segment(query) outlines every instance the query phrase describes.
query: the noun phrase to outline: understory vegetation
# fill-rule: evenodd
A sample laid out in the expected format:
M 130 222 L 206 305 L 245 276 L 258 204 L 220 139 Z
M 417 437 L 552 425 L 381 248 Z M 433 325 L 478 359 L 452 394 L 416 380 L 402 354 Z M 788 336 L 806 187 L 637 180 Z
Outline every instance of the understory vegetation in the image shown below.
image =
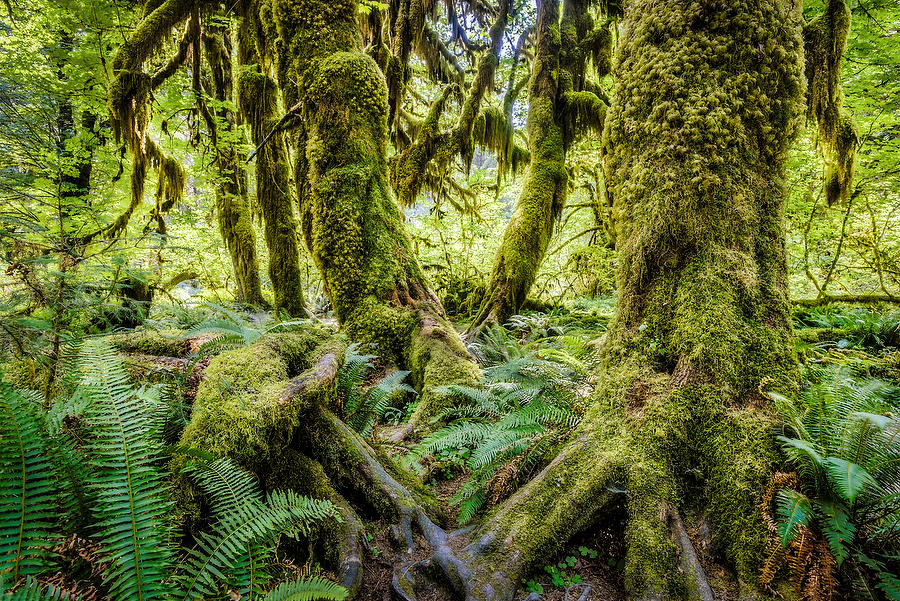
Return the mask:
M 5 0 L 0 3 L 0 601 L 900 601 L 900 4 L 887 0 Z

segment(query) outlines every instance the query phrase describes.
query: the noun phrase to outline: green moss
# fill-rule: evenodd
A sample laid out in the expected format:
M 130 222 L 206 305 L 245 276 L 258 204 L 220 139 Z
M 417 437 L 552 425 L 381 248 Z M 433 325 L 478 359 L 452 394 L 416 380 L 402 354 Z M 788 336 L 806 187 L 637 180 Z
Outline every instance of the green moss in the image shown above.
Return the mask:
M 251 346 L 222 353 L 210 362 L 204 373 L 204 378 L 198 389 L 190 422 L 184 432 L 181 445 L 199 449 L 217 456 L 228 456 L 257 473 L 290 441 L 297 418 L 306 406 L 316 397 L 312 393 L 289 403 L 283 401 L 282 396 L 290 377 L 309 367 L 319 344 L 326 335 L 320 331 L 308 331 L 264 336 Z
M 274 292 L 274 309 L 277 315 L 283 310 L 290 316 L 301 316 L 306 314 L 298 245 L 299 227 L 293 211 L 293 204 L 290 193 L 288 157 L 283 135 L 276 135 L 267 142 L 256 156 L 256 194 L 265 224 L 265 237 L 269 253 L 269 274 Z M 253 142 L 257 146 L 261 145 L 278 118 L 277 87 L 275 81 L 251 67 L 243 67 L 237 84 L 240 108 L 251 129 Z M 250 41 L 242 40 L 242 44 L 250 45 Z
M 113 347 L 122 352 L 129 353 L 138 353 L 148 355 L 164 357 L 182 357 L 186 355 L 189 349 L 189 342 L 184 339 L 184 332 L 180 330 L 144 330 L 110 335 L 106 339 Z
M 816 119 L 826 164 L 825 184 L 826 200 L 829 205 L 838 200 L 846 200 L 851 188 L 858 142 L 858 134 L 853 118 L 843 106 L 840 77 L 841 67 L 851 23 L 851 10 L 845 0 L 828 0 L 825 12 L 810 21 L 804 29 L 806 68 L 806 78 L 808 83 L 807 106 L 807 119 Z

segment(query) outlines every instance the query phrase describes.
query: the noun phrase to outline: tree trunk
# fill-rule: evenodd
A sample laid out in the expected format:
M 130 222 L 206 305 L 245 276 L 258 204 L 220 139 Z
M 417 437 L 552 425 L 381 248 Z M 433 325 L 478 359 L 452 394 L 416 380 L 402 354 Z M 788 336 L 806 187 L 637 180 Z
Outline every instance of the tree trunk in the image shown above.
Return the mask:
M 271 12 L 259 13 L 261 19 L 271 14 L 281 41 L 279 79 L 299 82 L 298 90 L 303 109 L 304 135 L 296 152 L 306 160 L 297 175 L 306 179 L 299 183 L 301 226 L 308 248 L 319 269 L 337 319 L 354 339 L 371 343 L 384 359 L 410 369 L 423 394 L 412 426 L 433 415 L 439 404 L 429 391 L 438 385 L 476 381 L 481 373 L 450 323 L 446 321 L 440 302 L 428 286 L 404 228 L 404 218 L 391 193 L 387 178 L 386 153 L 387 92 L 383 73 L 361 47 L 356 0 L 279 0 Z
M 216 203 L 220 231 L 231 256 L 237 287 L 237 297 L 240 302 L 263 307 L 268 305 L 262 295 L 256 247 L 256 240 L 249 206 L 247 172 L 235 140 L 236 116 L 229 106 L 233 101 L 233 83 L 230 44 L 226 44 L 227 31 L 215 26 L 208 26 L 202 37 L 210 70 L 209 93 L 223 106 L 214 114 L 206 108 L 204 102 L 198 98 L 200 109 L 206 119 L 216 154 L 215 164 L 218 172 L 216 187 Z M 195 68 L 199 63 L 199 45 L 195 45 Z M 217 132 L 220 128 L 227 134 L 221 137 Z
M 477 335 L 486 323 L 502 323 L 521 309 L 534 282 L 552 237 L 554 226 L 565 205 L 567 189 L 566 150 L 578 134 L 589 128 L 601 131 L 607 105 L 595 93 L 598 89 L 585 78 L 589 47 L 594 48 L 594 62 L 601 77 L 607 73 L 611 40 L 607 24 L 603 22 L 595 28 L 587 0 L 568 0 L 563 3 L 562 19 L 559 13 L 559 0 L 538 2 L 537 39 L 529 88 L 529 105 L 527 128 L 531 161 L 515 211 L 506 229 L 495 259 L 487 294 L 469 330 L 470 335 Z
M 460 591 L 470 600 L 510 600 L 520 579 L 583 528 L 590 527 L 618 496 L 628 507 L 626 588 L 636 598 L 708 597 L 709 587 L 680 520 L 682 508 L 711 517 L 716 555 L 705 559 L 732 566 L 738 580 L 728 586 L 732 595 L 754 591 L 767 535 L 758 506 L 777 456 L 771 434 L 774 419 L 764 388 L 796 386 L 796 364 L 792 354 L 783 223 L 783 172 L 788 146 L 796 130 L 803 94 L 801 14 L 775 0 L 657 2 L 653 0 L 630 0 L 626 5 L 615 92 L 604 138 L 606 174 L 614 193 L 619 254 L 619 308 L 602 350 L 603 368 L 596 396 L 570 443 L 536 478 L 519 490 L 468 539 L 453 545 Z M 692 568 L 680 573 L 678 556 Z
M 537 274 L 538 269 L 550 242 L 555 221 L 565 205 L 567 182 L 563 128 L 558 119 L 557 98 L 559 73 L 560 35 L 558 0 L 540 1 L 536 35 L 537 41 L 529 88 L 529 104 L 527 127 L 531 160 L 515 211 L 506 229 L 495 260 L 486 296 L 470 331 L 474 333 L 486 322 L 503 323 L 521 308 Z
M 306 316 L 306 310 L 299 259 L 298 224 L 293 212 L 290 188 L 287 150 L 282 136 L 276 133 L 256 154 L 256 176 L 257 196 L 265 224 L 265 237 L 269 253 L 269 273 L 273 288 L 276 315 L 283 310 L 290 316 Z M 238 93 L 241 111 L 251 127 L 253 143 L 259 148 L 266 136 L 278 121 L 277 87 L 272 78 L 248 67 L 256 61 L 247 60 L 238 81 Z M 242 47 L 246 44 L 241 40 Z

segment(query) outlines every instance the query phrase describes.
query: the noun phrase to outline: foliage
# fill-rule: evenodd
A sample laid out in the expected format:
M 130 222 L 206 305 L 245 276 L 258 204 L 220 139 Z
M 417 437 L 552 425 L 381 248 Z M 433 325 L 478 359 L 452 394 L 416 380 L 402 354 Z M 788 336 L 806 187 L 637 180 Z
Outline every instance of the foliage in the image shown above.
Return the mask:
M 405 396 L 416 392 L 410 385 L 403 382 L 410 372 L 402 370 L 395 370 L 380 378 L 375 384 L 366 384 L 376 367 L 377 355 L 360 354 L 361 344 L 355 343 L 347 347 L 344 363 L 339 371 L 337 385 L 338 402 L 343 408 L 344 421 L 364 437 L 370 436 L 379 419 L 386 417 L 397 424 L 402 416 L 402 411 L 396 407 Z
M 105 573 L 102 586 L 111 599 L 187 599 L 218 594 L 224 586 L 235 587 L 252 598 L 266 598 L 266 575 L 260 572 L 271 558 L 273 544 L 279 535 L 307 533 L 315 522 L 341 518 L 329 501 L 309 499 L 289 491 L 273 492 L 264 499 L 255 479 L 228 459 L 195 460 L 188 469 L 208 496 L 213 524 L 178 561 L 168 499 L 171 493 L 163 467 L 165 458 L 160 442 L 167 406 L 161 399 L 159 387 L 133 388 L 121 360 L 103 339 L 86 341 L 79 360 L 80 382 L 72 398 L 58 401 L 62 409 L 44 416 L 37 397 L 0 382 L 0 410 L 4 419 L 0 445 L 2 517 L 5 525 L 0 543 L 0 579 L 22 586 L 9 599 L 52 599 L 53 591 L 44 592 L 35 581 L 25 582 L 25 577 L 40 577 L 52 569 L 54 559 L 48 547 L 71 527 L 64 513 L 80 511 L 64 497 L 84 493 L 102 550 Z M 347 594 L 341 587 L 315 578 L 288 581 L 274 598 L 342 600 Z M 81 438 L 77 444 L 64 444 L 70 435 Z M 82 461 L 89 465 L 90 471 L 77 469 Z M 66 482 L 72 475 L 81 476 L 76 482 Z M 63 425 L 81 422 L 77 429 Z
M 822 581 L 836 586 L 828 560 L 820 556 L 831 553 L 835 567 L 861 591 L 871 591 L 870 586 L 892 599 L 898 598 L 896 573 L 900 565 L 900 513 L 896 500 L 900 494 L 900 418 L 900 389 L 875 380 L 859 380 L 850 376 L 846 369 L 832 368 L 810 374 L 811 382 L 797 401 L 773 394 L 776 406 L 785 424 L 784 435 L 779 436 L 784 454 L 797 472 L 797 478 L 779 477 L 782 487 L 774 494 L 775 514 L 771 514 L 771 497 L 764 506 L 768 522 L 773 525 L 781 547 L 793 553 L 788 559 L 795 580 L 807 598 L 812 598 L 812 577 L 804 574 L 816 561 L 822 571 Z M 770 579 L 777 561 L 785 558 L 783 550 L 772 555 L 767 563 L 764 581 Z M 816 543 L 818 535 L 828 544 Z
M 200 356 L 207 356 L 238 348 L 250 346 L 263 335 L 268 333 L 288 331 L 291 327 L 309 323 L 305 320 L 278 322 L 268 326 L 263 323 L 252 323 L 243 315 L 239 312 L 211 302 L 206 302 L 201 305 L 222 316 L 203 320 L 183 335 L 185 339 L 198 337 L 207 339 L 199 346 L 198 352 Z
M 543 359 L 536 353 L 527 353 L 486 369 L 483 383 L 479 387 L 452 385 L 439 389 L 437 393 L 446 394 L 455 402 L 436 416 L 435 421 L 448 424 L 424 439 L 411 456 L 413 463 L 428 456 L 438 463 L 446 462 L 465 466 L 470 473 L 469 479 L 451 500 L 460 505 L 459 523 L 469 522 L 487 501 L 494 502 L 512 492 L 518 479 L 528 473 L 543 460 L 545 453 L 565 437 L 578 422 L 581 410 L 579 388 L 584 383 L 577 370 L 557 358 Z

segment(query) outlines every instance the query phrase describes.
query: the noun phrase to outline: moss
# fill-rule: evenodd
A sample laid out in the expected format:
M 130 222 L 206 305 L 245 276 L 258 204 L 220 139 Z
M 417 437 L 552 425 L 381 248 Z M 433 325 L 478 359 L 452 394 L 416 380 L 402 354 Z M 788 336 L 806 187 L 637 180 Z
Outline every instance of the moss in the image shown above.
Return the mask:
M 186 355 L 189 349 L 189 343 L 184 338 L 184 332 L 180 330 L 143 330 L 107 336 L 107 340 L 113 347 L 122 352 L 133 353 L 164 357 L 182 357 Z
M 251 346 L 223 353 L 210 362 L 204 373 L 204 378 L 198 389 L 190 422 L 184 432 L 181 445 L 199 449 L 217 456 L 228 456 L 255 472 L 260 472 L 291 439 L 299 414 L 315 396 L 310 394 L 296 402 L 284 403 L 282 396 L 290 377 L 309 367 L 320 342 L 327 336 L 323 330 L 308 331 L 264 336 Z
M 771 417 L 762 390 L 767 386 L 794 387 L 797 376 L 786 287 L 783 217 L 783 176 L 786 154 L 801 115 L 802 43 L 798 15 L 775 1 L 730 3 L 711 14 L 704 2 L 668 3 L 631 0 L 618 55 L 614 100 L 606 119 L 604 134 L 604 171 L 613 195 L 619 268 L 619 306 L 604 347 L 604 367 L 615 375 L 604 382 L 605 394 L 629 415 L 629 448 L 636 449 L 635 472 L 629 480 L 628 589 L 636 595 L 648 588 L 672 595 L 680 587 L 657 568 L 660 556 L 669 567 L 674 553 L 660 511 L 661 503 L 680 511 L 679 498 L 692 510 L 707 510 L 714 524 L 716 546 L 736 568 L 741 582 L 754 583 L 765 535 L 757 505 L 775 456 L 769 428 Z
M 804 29 L 806 68 L 806 78 L 808 83 L 807 106 L 807 118 L 816 120 L 825 157 L 826 170 L 825 179 L 826 200 L 829 205 L 838 200 L 845 200 L 851 188 L 858 140 L 858 134 L 853 118 L 843 106 L 840 78 L 842 61 L 851 24 L 851 11 L 845 0 L 828 0 L 825 12 L 810 21 Z
M 283 310 L 290 316 L 303 316 L 306 312 L 299 257 L 298 232 L 298 222 L 294 215 L 289 183 L 289 171 L 287 151 L 282 135 L 276 135 L 266 143 L 257 155 L 256 164 L 256 195 L 265 223 L 265 237 L 269 253 L 269 274 L 274 292 L 274 309 L 277 315 Z M 262 144 L 278 117 L 277 88 L 273 79 L 246 65 L 242 70 L 238 82 L 239 107 L 251 128 L 253 142 L 257 147 Z M 242 44 L 250 45 L 250 41 L 242 40 Z

